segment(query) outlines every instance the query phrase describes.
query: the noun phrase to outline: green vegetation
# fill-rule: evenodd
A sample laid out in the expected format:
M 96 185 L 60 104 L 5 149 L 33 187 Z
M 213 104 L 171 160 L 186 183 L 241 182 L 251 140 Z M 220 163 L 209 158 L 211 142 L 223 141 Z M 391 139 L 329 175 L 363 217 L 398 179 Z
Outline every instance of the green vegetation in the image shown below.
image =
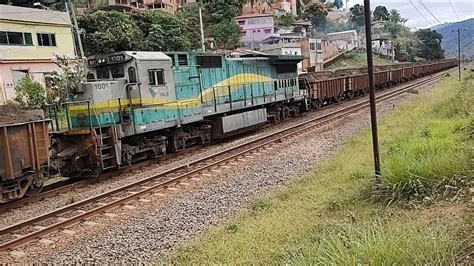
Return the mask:
M 202 5 L 188 8 L 183 8 L 173 14 L 156 10 L 136 10 L 130 11 L 100 10 L 87 14 L 78 18 L 79 26 L 83 35 L 83 44 L 86 55 L 101 54 L 127 50 L 172 51 L 189 51 L 201 48 L 201 41 L 198 10 L 202 7 L 205 36 L 216 38 L 218 48 L 233 49 L 236 45 L 241 35 L 241 29 L 232 19 L 237 15 L 245 0 L 220 1 L 203 1 Z
M 164 261 L 174 264 L 287 264 L 373 264 L 444 264 L 467 263 L 472 249 L 473 214 L 468 211 L 470 198 L 466 196 L 469 185 L 467 181 L 472 182 L 472 165 L 466 166 L 473 158 L 468 149 L 472 147 L 474 84 L 466 72 L 461 84 L 455 76 L 447 77 L 428 94 L 418 94 L 414 100 L 397 108 L 380 121 L 379 128 L 381 151 L 383 162 L 383 185 L 388 191 L 400 183 L 418 182 L 423 185 L 433 184 L 433 188 L 446 184 L 445 180 L 468 180 L 460 183 L 450 182 L 453 193 L 438 194 L 439 190 L 425 190 L 422 196 L 436 199 L 431 201 L 413 201 L 418 190 L 405 190 L 398 194 L 404 197 L 390 197 L 396 190 L 378 197 L 372 197 L 374 193 L 366 188 L 373 186 L 370 130 L 366 130 L 349 141 L 337 154 L 314 173 L 300 179 L 291 186 L 268 198 L 257 199 L 249 209 L 227 223 L 214 229 L 193 242 L 180 248 Z M 398 158 L 403 155 L 412 160 L 401 167 Z M 387 199 L 391 199 L 391 205 L 385 204 Z M 446 150 L 439 149 L 443 144 Z
M 29 108 L 40 108 L 46 101 L 46 92 L 43 86 L 38 82 L 34 81 L 28 74 L 21 79 L 19 83 L 15 88 L 15 92 L 16 96 L 15 95 L 14 101 L 20 105 Z
M 341 58 L 332 64 L 325 68 L 325 70 L 333 70 L 351 68 L 358 68 L 367 66 L 367 60 L 365 51 L 349 51 Z M 373 59 L 374 61 L 374 65 L 385 65 L 394 64 L 394 62 L 386 58 L 384 58 L 378 55 L 374 55 Z

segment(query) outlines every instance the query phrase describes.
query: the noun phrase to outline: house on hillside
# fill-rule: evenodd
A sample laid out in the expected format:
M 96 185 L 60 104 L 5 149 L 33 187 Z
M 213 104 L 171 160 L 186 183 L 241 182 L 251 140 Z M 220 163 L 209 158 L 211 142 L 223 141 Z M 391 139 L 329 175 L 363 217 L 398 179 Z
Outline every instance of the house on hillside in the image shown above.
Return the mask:
M 235 17 L 236 21 L 242 30 L 242 35 L 239 42 L 241 47 L 246 47 L 256 49 L 261 41 L 275 34 L 274 19 L 272 14 L 249 14 Z
M 62 12 L 6 5 L 0 5 L 0 104 L 4 104 L 7 100 L 11 100 L 15 95 L 15 88 L 18 83 L 24 76 L 29 75 L 35 80 L 44 84 L 45 75 L 56 70 L 57 66 L 52 60 L 55 55 L 65 55 L 71 58 L 75 56 L 75 52 L 70 20 L 69 16 L 66 12 Z
M 143 9 L 152 9 L 161 11 L 165 12 L 174 13 L 179 7 L 192 5 L 197 3 L 197 0 L 108 0 L 108 5 L 110 6 L 130 8 Z
M 243 6 L 241 12 L 242 15 L 257 14 L 274 14 L 275 16 L 279 16 L 284 14 L 289 13 L 295 16 L 297 15 L 297 9 L 296 11 L 297 3 L 296 5 L 297 0 L 248 0 Z
M 242 15 L 261 14 L 274 14 L 274 11 L 270 1 L 264 0 L 251 0 L 253 1 L 248 1 L 242 6 L 241 13 Z
M 321 44 L 321 39 L 315 39 L 293 34 L 282 34 L 279 36 L 271 36 L 262 41 L 260 48 L 260 52 L 277 55 L 296 55 L 303 56 L 303 61 L 298 64 L 298 72 L 301 73 L 307 71 L 307 69 L 312 68 L 320 69 L 319 64 L 323 64 L 323 52 Z
M 336 46 L 339 51 L 349 51 L 355 49 L 359 47 L 358 39 L 358 35 L 356 30 L 350 30 L 346 31 L 336 32 L 326 34 L 326 38 L 330 44 L 331 45 Z

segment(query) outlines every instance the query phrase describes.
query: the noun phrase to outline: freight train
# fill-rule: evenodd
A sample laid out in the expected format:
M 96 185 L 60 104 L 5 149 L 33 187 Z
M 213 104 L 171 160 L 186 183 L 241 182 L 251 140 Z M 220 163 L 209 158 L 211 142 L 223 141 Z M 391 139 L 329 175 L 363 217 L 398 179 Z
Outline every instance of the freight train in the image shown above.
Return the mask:
M 68 129 L 51 131 L 48 138 L 35 139 L 44 145 L 31 145 L 14 158 L 5 151 L 0 158 L 0 171 L 2 195 L 1 201 L 6 202 L 39 191 L 45 179 L 53 172 L 70 178 L 95 176 L 151 158 L 155 158 L 194 146 L 257 128 L 269 122 L 277 122 L 309 110 L 368 93 L 368 75 L 359 70 L 333 72 L 330 77 L 320 78 L 317 72 L 298 75 L 297 65 L 303 58 L 299 56 L 253 54 L 239 57 L 233 57 L 223 54 L 175 52 L 174 53 L 127 51 L 89 58 L 87 79 L 72 92 L 70 102 L 64 104 Z M 457 60 L 444 60 L 420 64 L 396 65 L 378 69 L 375 74 L 375 85 L 379 89 L 457 66 Z M 50 158 L 38 160 L 35 148 L 50 145 Z M 23 167 L 23 156 L 35 161 L 34 167 Z M 29 124 L 22 129 L 29 132 L 24 138 L 34 138 Z M 13 141 L 5 137 L 3 150 L 11 149 L 7 145 Z M 17 172 L 5 171 L 12 165 L 19 168 Z M 12 129 L 11 125 L 3 127 L 5 132 Z

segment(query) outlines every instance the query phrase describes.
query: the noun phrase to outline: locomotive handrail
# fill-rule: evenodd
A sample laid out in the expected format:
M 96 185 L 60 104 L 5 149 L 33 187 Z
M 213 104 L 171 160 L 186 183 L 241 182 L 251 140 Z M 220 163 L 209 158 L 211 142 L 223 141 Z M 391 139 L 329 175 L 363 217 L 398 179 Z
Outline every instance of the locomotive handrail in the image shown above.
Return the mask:
M 79 100 L 81 101 L 67 102 L 63 103 L 64 106 L 66 106 L 66 112 L 68 127 L 69 131 L 71 129 L 71 125 L 69 113 L 69 106 L 72 105 L 77 105 L 87 103 L 88 109 L 89 123 L 89 127 L 91 131 L 93 127 L 92 124 L 92 120 L 90 119 L 91 115 L 91 101 L 89 100 Z

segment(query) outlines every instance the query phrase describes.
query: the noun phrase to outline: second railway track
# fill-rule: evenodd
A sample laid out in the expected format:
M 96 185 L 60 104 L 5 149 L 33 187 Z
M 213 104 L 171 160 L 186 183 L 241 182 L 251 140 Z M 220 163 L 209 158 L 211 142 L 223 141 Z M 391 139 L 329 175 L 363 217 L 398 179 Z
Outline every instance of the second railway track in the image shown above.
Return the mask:
M 98 195 L 52 211 L 7 227 L 0 230 L 0 251 L 5 252 L 39 239 L 57 231 L 79 223 L 89 218 L 125 204 L 131 201 L 145 197 L 150 194 L 180 183 L 204 173 L 209 173 L 211 169 L 220 167 L 242 157 L 274 145 L 283 140 L 317 127 L 347 116 L 368 107 L 368 100 L 348 106 L 339 110 L 326 114 L 255 139 L 224 150 L 151 176 Z M 388 92 L 377 96 L 376 102 L 390 99 L 419 86 L 427 85 L 435 82 L 449 70 L 402 86 L 397 90 Z

